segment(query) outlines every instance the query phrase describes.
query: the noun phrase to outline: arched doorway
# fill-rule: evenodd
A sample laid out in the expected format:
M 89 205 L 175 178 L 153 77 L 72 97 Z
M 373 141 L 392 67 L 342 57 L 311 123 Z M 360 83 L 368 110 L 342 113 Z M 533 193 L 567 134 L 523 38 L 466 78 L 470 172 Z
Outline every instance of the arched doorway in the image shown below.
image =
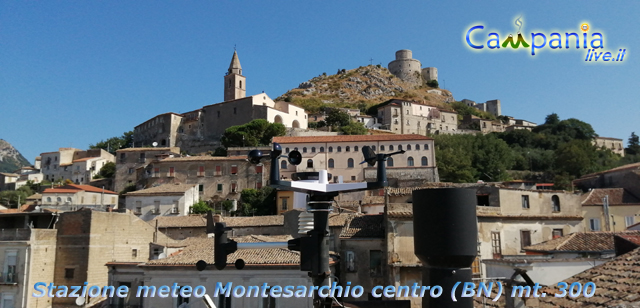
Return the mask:
M 274 123 L 278 123 L 282 124 L 283 122 L 282 117 L 280 115 L 276 115 L 274 119 Z
M 300 128 L 300 125 L 298 121 L 296 120 L 295 119 L 292 123 L 292 127 L 295 128 Z

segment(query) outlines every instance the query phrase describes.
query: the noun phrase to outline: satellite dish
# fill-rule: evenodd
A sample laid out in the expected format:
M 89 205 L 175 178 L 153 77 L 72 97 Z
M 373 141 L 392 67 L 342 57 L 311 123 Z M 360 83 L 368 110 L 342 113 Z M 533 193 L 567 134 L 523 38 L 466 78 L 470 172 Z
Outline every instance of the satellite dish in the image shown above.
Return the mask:
M 35 208 L 35 212 L 36 211 L 40 212 L 42 209 L 40 206 L 36 206 Z
M 163 259 L 167 257 L 166 253 L 162 253 L 158 255 L 158 259 Z
M 85 298 L 83 297 L 77 297 L 75 301 L 75 302 L 77 306 L 81 306 L 85 304 Z
M 152 145 L 153 147 L 157 147 L 158 143 L 157 142 L 153 142 Z

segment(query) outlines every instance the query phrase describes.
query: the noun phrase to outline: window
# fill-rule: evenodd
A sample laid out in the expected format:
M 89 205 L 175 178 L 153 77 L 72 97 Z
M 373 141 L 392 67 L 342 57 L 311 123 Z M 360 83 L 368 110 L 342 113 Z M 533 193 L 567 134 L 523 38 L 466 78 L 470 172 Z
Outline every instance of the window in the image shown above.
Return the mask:
M 333 159 L 329 159 L 328 163 L 328 167 L 330 168 L 334 168 L 334 161 Z
M 125 153 L 121 153 L 120 156 L 120 160 L 123 161 L 125 160 L 126 156 L 126 154 Z
M 378 277 L 382 276 L 382 251 L 380 250 L 371 250 L 369 251 L 370 271 L 370 276 L 374 277 Z
M 500 232 L 491 232 L 491 241 L 492 247 L 493 259 L 500 259 L 502 258 L 501 245 L 501 239 Z
M 135 168 L 129 168 L 128 171 L 129 174 L 133 174 L 135 170 L 133 169 Z
M 0 307 L 4 307 L 13 308 L 15 304 L 14 299 L 14 295 L 12 294 L 5 293 L 0 295 Z
M 561 208 L 560 207 L 560 201 L 558 196 L 557 195 L 553 195 L 551 201 L 552 199 L 552 208 L 553 212 L 560 212 Z
M 424 144 L 424 150 L 429 150 L 429 145 L 428 144 Z
M 330 153 L 333 152 L 333 147 L 330 146 L 328 149 L 329 154 Z
M 215 175 L 218 176 L 222 175 L 221 166 L 217 165 L 219 166 L 215 166 Z
M 358 152 L 359 148 L 358 146 L 354 146 L 354 151 L 357 152 Z
M 477 205 L 480 206 L 490 206 L 489 197 L 489 195 L 487 194 L 485 195 L 477 195 Z
M 161 169 L 157 168 L 154 168 L 153 177 L 159 177 L 159 170 Z
M 205 172 L 205 167 L 203 166 L 199 166 L 197 176 L 201 177 L 204 176 Z
M 376 151 L 376 146 L 374 145 L 370 147 L 372 148 L 372 150 Z
M 65 274 L 64 278 L 67 279 L 73 279 L 74 277 L 74 268 L 65 268 Z
M 301 152 L 306 153 L 307 153 L 307 147 L 303 147 L 303 151 Z
M 288 209 L 288 198 L 281 198 L 281 210 L 283 211 L 287 211 Z
M 525 249 L 523 248 L 531 245 L 531 232 L 527 230 L 521 230 L 521 249 Z
M 316 152 L 316 148 L 315 147 L 311 147 L 311 152 L 314 153 Z
M 626 216 L 625 219 L 625 226 L 628 227 L 634 224 L 634 216 Z
M 313 168 L 313 161 L 312 159 L 308 159 L 307 162 L 307 168 Z
M 325 148 L 324 147 L 320 147 L 319 150 L 320 154 L 321 153 L 325 152 Z
M 132 258 L 135 258 L 133 259 L 137 258 L 138 252 L 138 250 L 136 249 L 132 249 Z
M 394 151 L 394 146 L 393 145 L 389 145 L 389 151 Z
M 402 145 L 398 145 L 398 151 L 402 151 L 403 149 Z
M 72 198 L 71 197 L 67 197 L 66 202 L 67 204 L 72 202 Z
M 407 151 L 410 151 L 411 149 L 411 145 L 407 145 Z
M 235 106 L 233 109 L 233 113 L 236 114 L 237 114 L 237 109 Z
M 276 302 L 276 298 L 269 296 L 268 297 L 264 297 L 262 300 L 262 307 L 260 308 L 275 308 L 277 307 Z
M 259 174 L 263 173 L 263 166 L 261 165 L 259 165 L 255 167 L 256 173 Z
M 175 168 L 173 167 L 169 167 L 169 177 L 174 177 L 175 172 Z
M 349 158 L 347 162 L 347 167 L 350 168 L 354 168 L 354 160 L 351 158 Z
M 563 229 L 553 229 L 552 234 L 552 239 L 555 239 L 563 236 Z
M 57 202 L 62 202 L 62 201 L 61 197 L 57 197 L 56 201 L 57 199 Z
M 217 184 L 217 190 L 218 192 L 222 192 L 223 190 L 223 184 Z
M 418 144 L 416 144 L 415 147 L 416 150 L 420 150 L 420 145 Z
M 146 158 L 146 154 L 144 153 L 140 153 L 139 157 L 139 161 L 143 163 L 144 163 Z
M 341 146 L 338 146 L 337 148 L 337 152 L 341 152 L 342 150 Z
M 350 146 L 346 146 L 345 148 L 345 152 L 350 152 Z
M 351 181 L 356 181 L 356 176 L 351 176 Z
M 407 166 L 412 167 L 410 166 L 414 166 L 414 159 L 412 157 L 408 157 L 407 162 Z
M 600 231 L 600 219 L 596 218 L 592 218 L 589 220 L 590 226 L 590 231 Z
M 281 161 L 281 169 L 287 169 L 287 162 L 285 161 Z
M 236 193 L 237 191 L 237 183 L 231 183 L 231 191 L 232 193 Z
M 527 195 L 523 195 L 521 196 L 522 208 L 525 209 L 529 209 L 530 207 L 529 200 L 529 196 Z
M 428 166 L 428 158 L 425 156 L 424 155 L 421 159 L 421 165 L 424 166 Z
M 198 190 L 200 193 L 204 192 L 204 185 L 202 184 L 198 184 Z
M 232 165 L 231 168 L 231 173 L 232 175 L 236 175 L 238 173 L 238 169 L 237 165 Z
M 290 151 L 290 149 L 288 147 L 285 149 L 285 153 L 289 153 Z
M 394 165 L 393 158 L 389 157 L 387 159 L 387 167 L 393 167 Z

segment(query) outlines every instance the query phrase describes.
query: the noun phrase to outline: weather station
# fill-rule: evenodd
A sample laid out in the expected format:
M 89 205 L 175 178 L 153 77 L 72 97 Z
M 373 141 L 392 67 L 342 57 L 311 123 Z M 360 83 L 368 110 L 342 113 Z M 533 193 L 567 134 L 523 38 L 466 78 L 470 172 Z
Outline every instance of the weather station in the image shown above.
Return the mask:
M 265 155 L 259 150 L 253 150 L 249 152 L 248 157 L 249 162 L 258 165 L 264 160 L 270 160 L 269 186 L 279 189 L 307 194 L 306 213 L 312 214 L 312 229 L 310 215 L 300 219 L 301 229 L 307 231 L 304 236 L 284 242 L 246 243 L 238 243 L 228 238 L 226 232 L 232 230 L 223 222 L 214 222 L 211 211 L 207 217 L 207 233 L 214 233 L 214 265 L 219 271 L 227 266 L 227 256 L 239 249 L 267 249 L 282 248 L 300 252 L 300 270 L 309 272 L 314 286 L 331 286 L 333 277 L 330 268 L 328 217 L 336 196 L 341 192 L 347 192 L 377 189 L 388 186 L 385 161 L 391 156 L 404 153 L 404 150 L 386 154 L 376 154 L 368 145 L 361 148 L 365 159 L 361 164 L 367 163 L 370 167 L 377 164 L 377 180 L 373 182 L 343 183 L 340 179 L 337 184 L 328 182 L 333 177 L 325 170 L 320 170 L 316 172 L 298 172 L 292 174 L 292 181 L 285 181 L 280 178 L 279 167 L 280 158 L 286 158 L 290 164 L 299 165 L 302 161 L 302 154 L 295 150 L 286 155 L 282 155 L 282 148 L 280 144 L 274 142 L 272 150 L 269 155 Z M 313 302 L 314 307 L 323 308 L 331 307 L 333 301 L 342 306 L 335 298 L 322 297 L 315 291 Z M 205 261 L 200 261 L 196 264 L 197 270 L 204 270 L 207 265 Z M 244 261 L 239 259 L 234 262 L 237 269 L 243 269 Z

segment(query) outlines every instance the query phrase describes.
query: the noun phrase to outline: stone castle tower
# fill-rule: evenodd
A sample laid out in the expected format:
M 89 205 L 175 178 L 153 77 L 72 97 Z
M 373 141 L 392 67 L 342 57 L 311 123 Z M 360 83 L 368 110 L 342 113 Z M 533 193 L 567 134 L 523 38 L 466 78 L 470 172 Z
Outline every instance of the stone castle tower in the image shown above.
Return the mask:
M 224 77 L 224 101 L 228 101 L 246 97 L 246 77 L 242 75 L 242 70 L 238 56 L 235 50 L 227 73 Z
M 437 80 L 438 78 L 437 68 L 433 67 L 422 68 L 420 61 L 412 58 L 412 50 L 400 50 L 396 52 L 396 59 L 388 64 L 388 68 L 391 73 L 404 81 L 412 83 L 416 85 L 421 85 L 422 81 Z

